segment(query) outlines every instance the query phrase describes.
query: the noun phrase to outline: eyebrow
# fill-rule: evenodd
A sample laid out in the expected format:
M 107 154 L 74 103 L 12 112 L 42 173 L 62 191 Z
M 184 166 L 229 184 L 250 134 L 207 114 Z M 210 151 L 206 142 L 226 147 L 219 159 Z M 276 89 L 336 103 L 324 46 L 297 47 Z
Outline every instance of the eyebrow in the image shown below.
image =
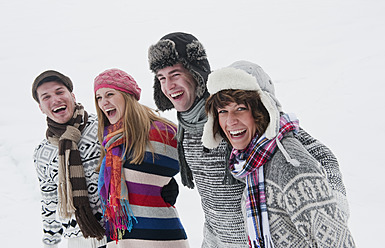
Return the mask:
M 175 69 L 174 69 L 167 73 L 168 75 L 172 74 L 176 72 L 182 72 L 182 70 L 178 68 L 177 68 Z M 157 73 L 156 75 L 157 77 L 162 76 L 164 75 L 160 73 Z
M 56 88 L 55 91 L 55 92 L 64 88 L 64 86 L 60 86 Z M 45 92 L 41 94 L 40 97 L 44 96 L 48 94 L 48 92 Z

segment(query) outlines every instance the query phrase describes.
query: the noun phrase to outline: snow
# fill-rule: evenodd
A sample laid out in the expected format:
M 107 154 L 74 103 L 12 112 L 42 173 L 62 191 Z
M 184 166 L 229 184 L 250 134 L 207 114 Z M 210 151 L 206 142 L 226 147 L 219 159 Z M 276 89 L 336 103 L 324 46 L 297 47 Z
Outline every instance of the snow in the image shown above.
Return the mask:
M 45 118 L 31 96 L 31 84 L 36 76 L 46 69 L 55 69 L 69 76 L 74 83 L 74 94 L 89 112 L 95 113 L 93 98 L 93 78 L 105 69 L 116 67 L 124 70 L 131 74 L 143 89 L 141 103 L 153 107 L 152 90 L 153 76 L 147 64 L 147 48 L 168 32 L 181 31 L 192 33 L 202 42 L 207 51 L 209 60 L 213 69 L 221 68 L 241 59 L 252 61 L 261 65 L 275 82 L 276 94 L 286 112 L 294 112 L 299 117 L 301 126 L 332 149 L 339 161 L 347 191 L 351 212 L 349 226 L 358 247 L 378 247 L 381 243 L 381 224 L 385 222 L 384 176 L 384 163 L 381 159 L 385 134 L 382 128 L 384 104 L 385 31 L 384 1 L 374 0 L 329 0 L 317 1 L 295 0 L 288 1 L 280 0 L 196 1 L 185 3 L 181 1 L 132 1 L 114 0 L 110 1 L 90 0 L 77 1 L 39 0 L 29 1 L 17 0 L 0 2 L 0 66 L 3 90 L 0 102 L 2 116 L 0 120 L 1 131 L 0 142 L 0 212 L 2 247 L 41 247 L 42 230 L 38 182 L 32 159 L 33 148 L 43 139 L 46 127 Z M 197 191 L 180 187 L 181 192 L 176 205 L 189 237 L 191 247 L 201 247 L 203 216 Z M 175 111 L 168 111 L 162 115 L 176 122 Z M 63 241 L 59 247 L 66 247 Z

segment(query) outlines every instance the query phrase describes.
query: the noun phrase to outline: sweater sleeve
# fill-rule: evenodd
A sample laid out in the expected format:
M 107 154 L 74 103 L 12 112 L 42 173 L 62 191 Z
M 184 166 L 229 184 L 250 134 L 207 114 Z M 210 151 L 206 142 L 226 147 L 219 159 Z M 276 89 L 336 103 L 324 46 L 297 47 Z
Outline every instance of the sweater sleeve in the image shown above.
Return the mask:
M 56 153 L 43 145 L 45 144 L 41 144 L 40 146 L 35 149 L 34 156 L 34 163 L 37 173 L 37 177 L 38 177 L 41 195 L 41 212 L 43 223 L 43 242 L 45 246 L 49 247 L 53 247 L 60 242 L 63 232 L 63 228 L 61 223 L 56 220 L 56 211 L 58 202 L 57 189 L 57 185 L 54 178 L 57 178 L 58 174 L 57 166 L 52 165 L 57 160 L 53 159 Z
M 279 190 L 281 196 L 283 209 L 289 219 L 288 223 L 294 227 L 299 235 L 312 247 L 355 247 L 353 239 L 347 225 L 347 220 L 345 216 L 337 205 L 337 201 L 334 195 L 327 179 L 321 168 L 317 162 L 296 139 L 291 138 L 284 139 L 282 143 L 292 158 L 296 158 L 301 164 L 297 167 L 286 163 L 281 153 L 277 152 L 272 161 L 272 169 L 276 171 L 269 176 L 276 176 L 275 184 Z
M 326 146 L 318 140 L 311 136 L 311 135 L 301 128 L 295 136 L 301 143 L 304 147 L 321 165 L 323 169 L 326 173 L 329 184 L 332 189 L 334 195 L 336 196 L 338 205 L 343 212 L 348 218 L 350 214 L 349 211 L 349 207 L 346 195 L 346 191 L 345 186 L 342 179 L 342 173 L 341 173 L 337 159 L 331 150 Z

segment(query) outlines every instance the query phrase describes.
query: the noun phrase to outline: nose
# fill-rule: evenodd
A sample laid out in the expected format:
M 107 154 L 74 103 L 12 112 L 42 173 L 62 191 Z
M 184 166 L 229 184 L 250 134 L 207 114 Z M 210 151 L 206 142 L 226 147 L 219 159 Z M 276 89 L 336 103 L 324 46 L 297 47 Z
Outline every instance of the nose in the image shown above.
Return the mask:
M 60 102 L 61 100 L 60 96 L 56 95 L 52 95 L 51 99 L 50 99 L 53 104 L 56 104 Z
M 226 122 L 227 126 L 232 126 L 238 123 L 238 119 L 236 115 L 230 111 L 227 116 L 227 118 Z
M 165 81 L 165 86 L 166 90 L 172 90 L 175 86 L 175 84 L 173 80 L 169 78 L 166 78 Z
M 98 99 L 98 105 L 100 109 L 101 107 L 101 110 L 103 106 L 107 105 L 108 101 L 106 98 L 102 97 L 103 98 Z

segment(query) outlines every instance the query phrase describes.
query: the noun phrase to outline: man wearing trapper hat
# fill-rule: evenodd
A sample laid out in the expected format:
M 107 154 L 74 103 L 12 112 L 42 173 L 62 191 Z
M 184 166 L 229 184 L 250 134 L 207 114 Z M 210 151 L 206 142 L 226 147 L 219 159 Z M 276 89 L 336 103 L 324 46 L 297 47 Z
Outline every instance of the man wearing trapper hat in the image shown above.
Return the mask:
M 206 86 L 207 78 L 211 71 L 205 50 L 200 42 L 193 35 L 184 33 L 170 33 L 161 38 L 158 42 L 149 48 L 148 58 L 151 70 L 155 73 L 154 84 L 154 100 L 159 110 L 163 111 L 176 108 L 179 125 L 178 130 L 178 149 L 180 158 L 182 184 L 190 188 L 194 187 L 193 178 L 196 183 L 205 217 L 202 247 L 248 247 L 248 242 L 242 210 L 242 195 L 245 187 L 244 183 L 236 180 L 231 176 L 226 168 L 228 156 L 231 148 L 222 140 L 217 148 L 211 149 L 203 148 L 201 140 L 203 132 L 203 127 L 208 120 L 204 108 L 205 101 L 209 96 Z M 328 153 L 322 146 L 321 150 L 314 150 L 318 153 Z M 302 139 L 307 140 L 307 136 Z
M 207 120 L 204 108 L 205 101 L 208 96 L 206 86 L 207 78 L 210 72 L 210 65 L 207 59 L 205 50 L 197 38 L 190 34 L 178 32 L 169 34 L 160 39 L 156 44 L 150 47 L 148 57 L 151 70 L 155 73 L 154 94 L 154 100 L 159 110 L 163 111 L 176 108 L 179 125 L 178 130 L 178 150 L 181 169 L 180 171 L 183 184 L 190 188 L 194 187 L 193 178 L 196 183 L 205 217 L 202 247 L 227 247 L 235 248 L 248 247 L 241 206 L 241 201 L 244 184 L 231 177 L 226 177 L 232 182 L 224 183 L 225 174 L 226 146 L 225 142 L 217 149 L 210 150 L 203 147 L 201 141 L 203 126 Z

